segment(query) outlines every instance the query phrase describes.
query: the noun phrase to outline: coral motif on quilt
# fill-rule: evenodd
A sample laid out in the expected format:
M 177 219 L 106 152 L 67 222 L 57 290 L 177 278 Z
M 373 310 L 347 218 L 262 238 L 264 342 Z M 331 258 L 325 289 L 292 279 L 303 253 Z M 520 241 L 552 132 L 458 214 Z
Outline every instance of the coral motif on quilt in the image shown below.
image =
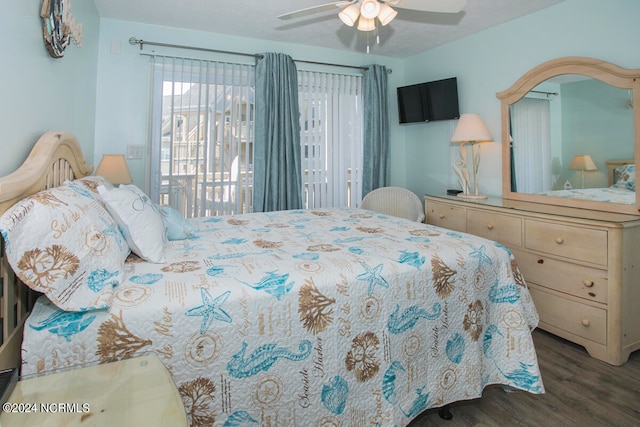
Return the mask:
M 320 292 L 312 279 L 308 279 L 301 287 L 299 291 L 299 306 L 298 310 L 301 322 L 307 331 L 312 334 L 316 335 L 326 329 L 328 325 L 333 322 L 334 306 L 336 302 L 336 298 L 327 297 Z

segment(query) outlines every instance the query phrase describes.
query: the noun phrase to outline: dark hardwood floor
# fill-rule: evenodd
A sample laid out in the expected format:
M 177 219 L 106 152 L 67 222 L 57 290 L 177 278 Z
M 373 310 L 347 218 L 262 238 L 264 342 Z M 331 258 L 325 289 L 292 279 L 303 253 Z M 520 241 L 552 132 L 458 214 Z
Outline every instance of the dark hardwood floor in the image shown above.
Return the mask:
M 584 348 L 543 331 L 536 330 L 533 334 L 546 393 L 541 396 L 519 391 L 505 393 L 501 387 L 492 386 L 486 388 L 481 399 L 451 404 L 452 420 L 447 421 L 440 418 L 437 410 L 426 411 L 412 422 L 409 427 L 441 426 L 446 427 L 471 426 L 578 426 L 582 427 L 611 426 L 640 426 L 640 351 L 633 352 L 627 364 L 619 367 L 613 366 L 589 357 Z

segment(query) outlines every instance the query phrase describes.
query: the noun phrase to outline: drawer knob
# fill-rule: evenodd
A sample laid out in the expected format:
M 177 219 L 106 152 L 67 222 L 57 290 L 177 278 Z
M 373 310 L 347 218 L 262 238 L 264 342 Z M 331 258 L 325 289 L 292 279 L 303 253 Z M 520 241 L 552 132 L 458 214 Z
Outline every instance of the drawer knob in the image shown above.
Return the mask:
M 563 244 L 564 241 L 563 238 L 559 237 L 555 239 L 555 242 L 558 244 Z
M 586 327 L 590 326 L 590 320 L 588 319 L 582 319 L 581 324 L 582 322 L 582 325 Z
M 594 285 L 594 281 L 590 280 L 584 280 L 583 283 L 584 286 L 587 287 L 593 287 Z
M 488 224 L 487 227 L 487 229 L 492 230 L 493 230 L 494 226 L 492 224 Z
M 444 214 L 440 214 L 439 217 L 440 219 L 444 219 L 445 215 L 444 217 Z

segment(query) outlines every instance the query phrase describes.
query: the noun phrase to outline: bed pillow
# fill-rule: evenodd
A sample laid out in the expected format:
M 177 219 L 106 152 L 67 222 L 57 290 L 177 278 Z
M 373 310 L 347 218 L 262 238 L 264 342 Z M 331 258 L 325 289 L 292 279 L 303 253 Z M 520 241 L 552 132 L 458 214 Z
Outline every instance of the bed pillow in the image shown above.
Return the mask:
M 59 187 L 44 191 L 24 199 L 5 212 L 0 219 L 0 231 L 4 239 L 7 259 L 17 276 L 29 287 L 44 294 L 60 309 L 68 311 L 84 311 L 110 307 L 113 295 L 113 288 L 124 279 L 124 264 L 130 250 L 115 221 L 94 196 L 67 186 Z
M 173 208 L 165 205 L 166 206 L 161 206 L 161 210 L 162 216 L 167 233 L 167 237 L 169 241 L 181 240 L 193 238 L 195 234 L 195 227 L 188 221 L 184 218 L 180 212 Z
M 116 188 L 109 189 L 103 186 L 98 186 L 98 191 L 106 205 L 108 210 L 118 224 L 132 252 L 147 261 L 155 263 L 165 263 L 164 248 L 167 241 L 165 227 L 159 207 L 149 199 L 144 192 L 134 185 L 121 185 Z
M 88 197 L 93 197 L 100 202 L 106 210 L 106 206 L 103 201 L 98 192 L 97 187 L 100 186 L 110 189 L 115 187 L 105 178 L 101 176 L 87 176 L 79 179 L 65 181 L 64 185 L 68 186 L 75 191 Z
M 64 182 L 65 185 L 70 186 L 74 186 L 88 190 L 97 195 L 99 194 L 97 188 L 98 186 L 102 186 L 108 189 L 114 188 L 113 184 L 105 178 L 101 176 L 94 176 L 92 175 L 72 180 L 68 180 Z
M 635 164 L 629 164 L 621 166 L 617 167 L 615 171 L 615 177 L 617 177 L 617 180 L 613 187 L 620 188 L 624 188 L 635 192 Z

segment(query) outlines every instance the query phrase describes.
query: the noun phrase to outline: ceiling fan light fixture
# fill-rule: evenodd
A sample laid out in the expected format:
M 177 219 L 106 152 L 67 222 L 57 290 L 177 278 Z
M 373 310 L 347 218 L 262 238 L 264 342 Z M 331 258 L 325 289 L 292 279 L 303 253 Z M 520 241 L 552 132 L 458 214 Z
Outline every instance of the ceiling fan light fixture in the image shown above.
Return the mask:
M 378 15 L 377 16 L 382 26 L 383 25 L 384 26 L 391 22 L 396 16 L 398 12 L 386 4 L 381 4 L 380 7 L 380 11 Z
M 353 26 L 358 19 L 360 12 L 360 7 L 356 4 L 352 4 L 345 8 L 339 13 L 339 17 L 342 22 L 348 26 Z
M 363 0 L 363 1 L 360 7 L 360 14 L 365 18 L 369 19 L 373 19 L 377 17 L 379 12 L 381 8 L 381 4 L 376 0 Z
M 375 20 L 372 18 L 367 18 L 363 16 L 361 16 L 358 22 L 358 26 L 357 29 L 361 31 L 371 31 L 375 29 Z

